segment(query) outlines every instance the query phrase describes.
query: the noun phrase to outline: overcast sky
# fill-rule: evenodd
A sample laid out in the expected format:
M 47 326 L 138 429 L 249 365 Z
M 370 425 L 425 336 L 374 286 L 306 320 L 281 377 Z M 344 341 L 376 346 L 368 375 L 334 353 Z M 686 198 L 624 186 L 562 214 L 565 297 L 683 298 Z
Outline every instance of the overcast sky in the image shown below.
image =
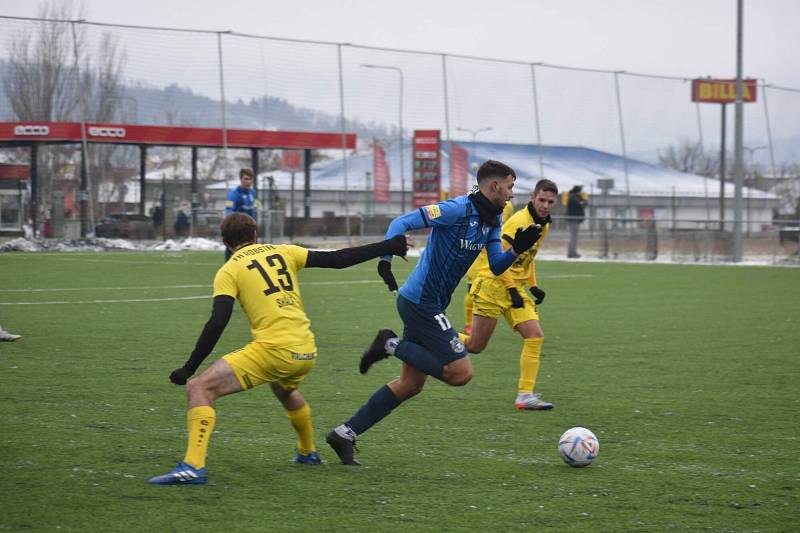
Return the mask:
M 215 0 L 138 0 L 126 2 L 84 0 L 90 21 L 199 29 L 228 30 L 261 35 L 339 42 L 549 63 L 569 66 L 618 70 L 691 77 L 700 76 L 731 77 L 735 75 L 736 0 L 401 0 L 295 0 L 291 1 Z M 761 78 L 772 84 L 800 88 L 800 62 L 796 55 L 800 47 L 800 0 L 745 0 L 744 75 Z M 0 15 L 36 16 L 38 3 L 34 0 L 0 0 Z

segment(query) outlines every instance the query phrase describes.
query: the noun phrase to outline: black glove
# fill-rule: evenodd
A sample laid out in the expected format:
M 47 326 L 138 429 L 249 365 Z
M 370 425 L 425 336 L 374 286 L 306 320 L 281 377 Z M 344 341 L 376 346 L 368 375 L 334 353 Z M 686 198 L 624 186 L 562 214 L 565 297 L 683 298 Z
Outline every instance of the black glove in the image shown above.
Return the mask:
M 397 235 L 387 240 L 390 246 L 392 255 L 396 255 L 401 257 L 405 257 L 407 253 L 408 248 L 406 236 L 403 234 Z
M 523 307 L 524 303 L 518 291 L 515 287 L 512 287 L 507 290 L 511 299 L 512 305 L 513 308 L 518 309 Z
M 178 385 L 185 385 L 189 377 L 190 377 L 195 373 L 185 367 L 180 367 L 172 372 L 169 377 L 170 381 Z
M 531 248 L 539 239 L 541 235 L 541 226 L 537 225 L 531 225 L 524 229 L 518 227 L 513 240 L 512 247 L 517 254 L 521 254 Z
M 531 293 L 535 300 L 535 303 L 538 305 L 542 303 L 545 297 L 546 293 L 541 289 L 535 286 L 529 289 Z
M 379 275 L 387 286 L 390 291 L 395 292 L 399 289 L 395 278 L 391 270 L 391 262 L 384 260 L 379 260 L 377 269 Z

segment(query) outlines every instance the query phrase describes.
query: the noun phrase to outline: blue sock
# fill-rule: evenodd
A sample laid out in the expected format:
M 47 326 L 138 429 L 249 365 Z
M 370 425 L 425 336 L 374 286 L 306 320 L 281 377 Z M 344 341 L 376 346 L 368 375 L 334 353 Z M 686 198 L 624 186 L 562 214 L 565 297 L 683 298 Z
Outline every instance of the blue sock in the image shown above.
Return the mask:
M 401 341 L 397 346 L 395 350 L 394 356 L 418 370 L 437 379 L 442 380 L 444 363 L 431 352 L 425 348 L 419 345 L 409 341 Z
M 366 403 L 346 423 L 357 435 L 361 435 L 389 414 L 395 408 L 401 403 L 394 394 L 388 385 L 384 385 L 374 393 Z

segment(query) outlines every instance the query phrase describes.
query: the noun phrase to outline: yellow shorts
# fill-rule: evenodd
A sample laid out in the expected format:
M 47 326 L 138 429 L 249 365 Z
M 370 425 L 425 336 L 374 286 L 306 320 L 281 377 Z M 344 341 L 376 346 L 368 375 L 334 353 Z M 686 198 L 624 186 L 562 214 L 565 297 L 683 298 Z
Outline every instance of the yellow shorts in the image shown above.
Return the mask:
M 538 315 L 535 304 L 524 287 L 516 287 L 524 303 L 523 308 L 513 308 L 508 290 L 498 278 L 479 276 L 472 285 L 469 295 L 473 300 L 473 311 L 474 315 L 496 319 L 502 315 L 513 329 L 520 323 L 530 320 L 538 320 Z
M 297 388 L 316 363 L 317 351 L 314 343 L 289 349 L 266 346 L 262 343 L 252 342 L 244 347 L 222 357 L 230 366 L 243 389 L 246 390 L 265 383 L 277 383 L 285 390 L 290 391 Z

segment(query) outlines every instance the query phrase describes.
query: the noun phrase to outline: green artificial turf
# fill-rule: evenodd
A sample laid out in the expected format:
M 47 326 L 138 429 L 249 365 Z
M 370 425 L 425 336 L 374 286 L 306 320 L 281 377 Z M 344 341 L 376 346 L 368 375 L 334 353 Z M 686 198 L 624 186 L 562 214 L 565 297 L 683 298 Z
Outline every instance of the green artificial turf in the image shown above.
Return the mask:
M 364 377 L 357 372 L 358 357 L 380 327 L 402 328 L 392 298 L 368 263 L 343 271 L 306 269 L 298 277 L 319 349 L 319 362 L 301 388 L 312 407 L 317 444 L 326 463 L 320 467 L 293 465 L 294 436 L 281 407 L 266 387 L 220 399 L 208 458 L 209 482 L 206 486 L 168 487 L 147 485 L 148 477 L 166 472 L 183 456 L 185 445 L 185 390 L 168 382 L 167 375 L 185 360 L 210 312 L 210 285 L 222 253 L 4 253 L 0 254 L 0 324 L 24 338 L 0 347 L 0 530 L 121 531 L 512 531 L 552 529 L 562 531 L 797 531 L 800 518 L 800 393 L 800 270 L 787 268 L 540 262 L 536 274 L 548 297 L 539 309 L 545 340 L 537 390 L 557 407 L 550 412 L 523 412 L 513 409 L 521 339 L 502 322 L 484 354 L 472 355 L 476 375 L 466 387 L 455 388 L 430 380 L 423 393 L 398 409 L 359 440 L 361 468 L 341 466 L 323 440 L 325 432 L 347 419 L 377 388 L 398 375 L 398 360 L 380 362 Z M 587 469 L 570 469 L 556 454 L 559 434 L 576 424 L 593 429 L 600 441 L 599 458 Z M 239 307 L 207 364 L 249 341 L 249 330 Z M 455 327 L 463 325 L 463 286 L 455 293 L 448 315 Z M 394 261 L 398 279 L 410 272 L 410 264 Z

